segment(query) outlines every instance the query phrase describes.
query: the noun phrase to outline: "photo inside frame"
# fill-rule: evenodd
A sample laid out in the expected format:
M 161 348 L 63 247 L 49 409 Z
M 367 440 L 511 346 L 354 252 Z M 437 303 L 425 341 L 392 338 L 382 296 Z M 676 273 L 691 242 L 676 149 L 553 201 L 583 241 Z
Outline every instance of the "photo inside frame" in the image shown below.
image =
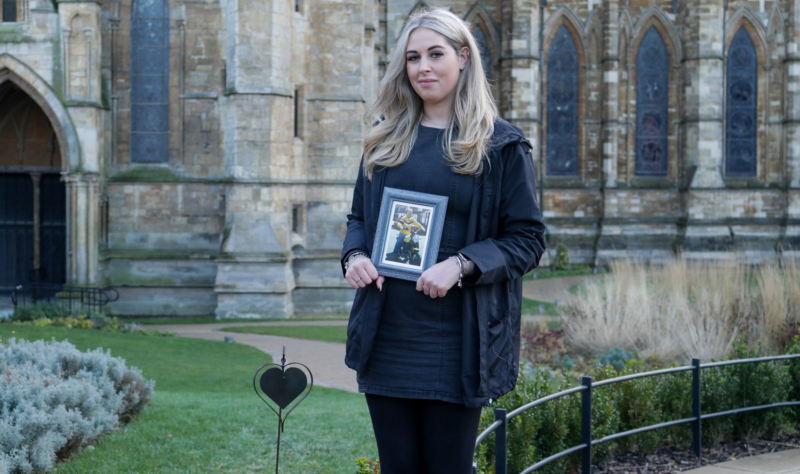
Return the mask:
M 425 254 L 428 248 L 428 237 L 434 214 L 434 207 L 400 201 L 393 201 L 391 208 L 391 212 L 386 230 L 385 245 L 381 257 L 381 263 L 407 269 L 422 270 L 425 259 Z

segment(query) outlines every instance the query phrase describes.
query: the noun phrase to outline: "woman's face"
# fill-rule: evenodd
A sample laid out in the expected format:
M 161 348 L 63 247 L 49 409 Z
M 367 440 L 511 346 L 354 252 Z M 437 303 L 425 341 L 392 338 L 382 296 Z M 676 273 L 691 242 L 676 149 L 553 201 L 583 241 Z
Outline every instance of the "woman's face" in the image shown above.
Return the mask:
M 421 27 L 414 30 L 409 37 L 406 54 L 406 67 L 409 80 L 413 88 L 426 105 L 435 105 L 452 102 L 456 85 L 459 78 L 460 71 L 465 66 L 470 50 L 464 46 L 458 54 L 444 36 L 428 28 Z

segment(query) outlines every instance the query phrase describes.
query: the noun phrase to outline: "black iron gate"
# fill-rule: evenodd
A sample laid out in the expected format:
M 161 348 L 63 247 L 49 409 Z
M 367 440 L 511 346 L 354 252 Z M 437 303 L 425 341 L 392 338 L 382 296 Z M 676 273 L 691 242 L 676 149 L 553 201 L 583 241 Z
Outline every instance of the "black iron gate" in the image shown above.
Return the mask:
M 40 183 L 40 207 L 39 218 L 40 240 L 39 244 L 40 256 L 39 269 L 34 269 L 35 238 L 34 199 L 34 184 L 30 174 L 0 174 L 0 293 L 10 293 L 16 285 L 27 283 L 33 280 L 54 283 L 64 283 L 66 279 L 66 200 L 65 187 L 58 174 L 43 174 Z

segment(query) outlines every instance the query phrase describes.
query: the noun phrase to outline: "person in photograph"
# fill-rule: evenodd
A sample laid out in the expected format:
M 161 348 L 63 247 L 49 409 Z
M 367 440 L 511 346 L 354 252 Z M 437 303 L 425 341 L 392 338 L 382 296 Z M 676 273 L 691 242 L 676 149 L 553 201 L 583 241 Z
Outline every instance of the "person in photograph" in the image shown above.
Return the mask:
M 532 146 L 522 131 L 499 117 L 474 38 L 464 22 L 446 9 L 425 9 L 411 16 L 397 41 L 375 100 L 365 118 L 370 127 L 366 137 L 344 241 L 341 261 L 344 278 L 356 291 L 348 325 L 345 363 L 357 372 L 358 389 L 366 395 L 383 473 L 469 473 L 471 468 L 481 408 L 516 387 L 519 365 L 522 276 L 537 266 L 545 248 L 545 227 L 535 195 Z M 383 188 L 388 187 L 448 197 L 437 263 L 424 271 L 416 282 L 380 276 L 371 261 Z
M 394 249 L 385 259 L 397 262 L 405 262 L 401 255 L 411 252 L 413 244 L 412 237 L 412 230 L 416 228 L 425 231 L 424 227 L 414 218 L 412 209 L 408 208 L 405 215 L 402 216 L 395 221 L 394 227 L 399 230 Z

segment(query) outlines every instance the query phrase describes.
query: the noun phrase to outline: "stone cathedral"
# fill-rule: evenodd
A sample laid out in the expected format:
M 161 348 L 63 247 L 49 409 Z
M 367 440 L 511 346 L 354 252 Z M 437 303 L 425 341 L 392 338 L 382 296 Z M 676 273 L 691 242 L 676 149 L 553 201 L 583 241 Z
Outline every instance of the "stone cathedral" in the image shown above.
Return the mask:
M 117 288 L 122 296 L 109 310 L 118 315 L 216 315 L 220 317 L 278 317 L 348 311 L 353 294 L 341 276 L 339 257 L 365 130 L 363 118 L 407 15 L 426 4 L 412 0 L 0 0 L 0 293 L 31 280 Z M 712 259 L 727 250 L 741 250 L 754 262 L 798 255 L 800 232 L 800 0 L 571 0 L 447 0 L 430 4 L 447 8 L 471 23 L 502 116 L 523 129 L 534 145 L 533 157 L 551 244 L 565 242 L 575 263 L 603 264 L 614 258 L 634 256 L 660 261 L 677 252 Z

